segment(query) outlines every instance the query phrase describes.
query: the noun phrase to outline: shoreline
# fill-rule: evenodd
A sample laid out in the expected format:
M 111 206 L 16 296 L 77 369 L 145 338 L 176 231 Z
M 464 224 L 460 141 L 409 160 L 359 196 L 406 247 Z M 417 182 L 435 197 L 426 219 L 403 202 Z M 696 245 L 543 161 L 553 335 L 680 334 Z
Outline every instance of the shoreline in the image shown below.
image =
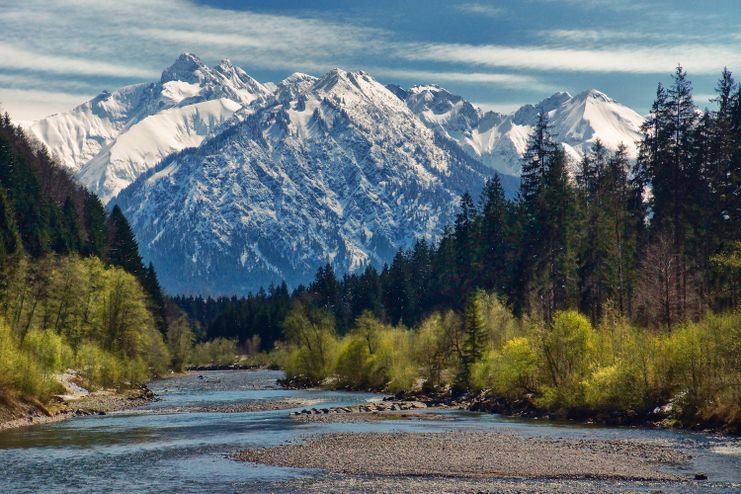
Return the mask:
M 648 429 L 680 430 L 720 434 L 737 437 L 741 434 L 741 430 L 733 429 L 719 425 L 709 420 L 702 422 L 688 423 L 671 415 L 672 402 L 657 407 L 650 413 L 638 413 L 633 410 L 596 412 L 582 409 L 567 411 L 561 414 L 554 414 L 538 408 L 529 399 L 513 400 L 505 400 L 488 396 L 486 392 L 474 393 L 466 393 L 458 397 L 454 397 L 446 393 L 427 393 L 420 391 L 399 392 L 393 395 L 386 394 L 381 390 L 337 388 L 325 388 L 341 391 L 361 391 L 376 392 L 385 395 L 381 403 L 411 404 L 422 403 L 426 408 L 451 409 L 483 413 L 497 414 L 510 419 L 574 423 L 587 426 L 624 427 L 636 427 Z M 285 389 L 313 389 L 313 386 L 302 386 L 300 379 L 281 379 L 276 382 Z M 340 409 L 328 413 L 349 413 Z
M 99 415 L 104 415 L 108 413 L 127 410 L 158 399 L 146 385 L 142 386 L 117 392 L 109 390 L 96 391 L 84 395 L 64 396 L 55 396 L 46 404 L 20 399 L 7 399 L 5 406 L 0 405 L 0 431 L 19 429 L 32 426 L 59 422 L 82 416 Z

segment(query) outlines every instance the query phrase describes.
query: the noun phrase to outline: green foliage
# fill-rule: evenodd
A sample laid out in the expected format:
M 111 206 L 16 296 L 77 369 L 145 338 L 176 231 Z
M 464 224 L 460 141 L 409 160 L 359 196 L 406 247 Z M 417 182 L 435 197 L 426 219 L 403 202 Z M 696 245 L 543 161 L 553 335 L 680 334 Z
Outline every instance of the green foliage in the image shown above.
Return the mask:
M 23 347 L 8 325 L 0 317 L 0 394 L 18 394 L 22 396 L 46 399 L 52 394 L 59 391 L 59 384 L 53 379 L 53 369 L 45 368 L 42 363 L 37 361 L 36 355 L 31 353 Z
M 169 324 L 167 331 L 167 344 L 172 360 L 172 369 L 176 372 L 183 372 L 190 358 L 193 345 L 195 339 L 189 323 L 186 317 L 182 315 Z
M 197 344 L 192 350 L 190 358 L 190 365 L 195 366 L 221 366 L 233 364 L 237 358 L 237 342 L 234 340 L 230 340 L 222 338 L 218 338 L 210 341 Z
M 528 319 L 516 320 L 494 295 L 479 293 L 469 303 L 463 318 L 451 311 L 445 314 L 433 313 L 413 329 L 385 324 L 369 312 L 364 313 L 344 337 L 336 337 L 331 318 L 325 312 L 312 312 L 303 305 L 294 305 L 285 330 L 292 337 L 281 348 L 279 361 L 288 376 L 312 384 L 355 389 L 381 389 L 389 392 L 450 389 L 461 385 L 460 376 L 468 364 L 466 389 L 485 390 L 494 397 L 512 402 L 526 401 L 553 415 L 566 415 L 577 409 L 581 413 L 609 414 L 623 412 L 645 416 L 655 408 L 671 401 L 675 404 L 674 415 L 678 420 L 711 422 L 728 427 L 738 427 L 740 417 L 741 353 L 741 314 L 707 315 L 702 320 L 662 333 L 635 326 L 608 304 L 604 308 L 603 323 L 595 329 L 587 317 L 575 311 L 557 311 L 550 326 Z M 472 334 L 482 353 L 473 361 Z
M 537 351 L 527 337 L 515 337 L 505 343 L 501 350 L 489 352 L 483 361 L 474 366 L 472 373 L 472 384 L 474 389 L 491 389 L 496 395 L 510 399 L 517 399 L 529 393 L 535 393 L 537 389 L 539 367 L 539 357 Z
M 73 361 L 73 351 L 65 342 L 61 336 L 51 331 L 34 329 L 26 334 L 22 344 L 23 349 L 27 351 L 39 363 L 41 367 L 51 372 L 60 372 L 69 366 Z
M 170 363 L 170 355 L 161 334 L 157 331 L 149 306 L 149 299 L 139 283 L 133 276 L 119 268 L 107 267 L 96 257 L 82 259 L 71 255 L 66 257 L 49 257 L 33 262 L 20 262 L 15 265 L 11 276 L 5 278 L 6 288 L 0 298 L 0 319 L 7 321 L 13 339 L 21 349 L 21 355 L 13 361 L 13 367 L 29 369 L 24 381 L 14 380 L 16 391 L 35 396 L 42 396 L 54 381 L 53 375 L 69 367 L 80 366 L 79 371 L 92 387 L 125 386 L 144 382 L 153 376 L 165 373 Z M 38 381 L 38 388 L 34 390 L 30 383 L 34 379 Z
M 662 342 L 660 355 L 667 377 L 666 384 L 671 395 L 681 397 L 682 416 L 689 417 L 697 416 L 724 420 L 729 416 L 739 418 L 741 412 L 741 314 L 735 313 L 722 315 L 709 315 L 697 323 L 688 323 L 674 331 Z
M 335 333 L 334 320 L 330 313 L 319 309 L 307 308 L 301 303 L 297 301 L 292 307 L 283 323 L 284 331 L 289 347 L 283 364 L 283 368 L 289 376 L 304 380 L 308 383 L 319 384 L 330 375 L 337 344 Z

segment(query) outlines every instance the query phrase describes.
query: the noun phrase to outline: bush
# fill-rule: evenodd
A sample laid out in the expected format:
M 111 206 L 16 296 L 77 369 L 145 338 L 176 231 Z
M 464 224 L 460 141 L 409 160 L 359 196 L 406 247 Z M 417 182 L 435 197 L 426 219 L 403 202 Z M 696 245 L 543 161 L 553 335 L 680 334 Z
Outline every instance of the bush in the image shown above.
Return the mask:
M 660 362 L 667 377 L 667 385 L 672 396 L 682 398 L 679 402 L 682 418 L 698 417 L 723 423 L 727 425 L 738 419 L 741 411 L 741 341 L 741 314 L 737 313 L 718 315 L 710 314 L 698 322 L 685 324 L 671 333 L 663 342 Z
M 0 391 L 13 394 L 41 399 L 45 399 L 56 393 L 61 391 L 60 386 L 54 378 L 52 372 L 48 371 L 41 363 L 37 362 L 35 355 L 31 354 L 21 346 L 6 323 L 0 318 Z
M 497 396 L 513 399 L 518 399 L 528 393 L 537 392 L 538 355 L 530 341 L 524 337 L 518 337 L 507 341 L 501 351 L 490 351 L 483 361 L 475 366 L 472 373 L 472 379 L 475 388 L 481 389 L 486 388 L 492 389 Z
M 119 386 L 127 383 L 129 376 L 124 364 L 112 354 L 101 349 L 95 344 L 91 342 L 85 342 L 80 347 L 77 352 L 75 360 L 77 369 L 90 387 L 95 388 L 109 388 Z
M 370 352 L 368 341 L 359 333 L 352 333 L 341 340 L 338 344 L 336 362 L 334 367 L 339 386 L 345 386 L 357 389 L 366 388 L 381 388 L 385 383 L 385 377 L 376 375 L 374 367 L 373 356 Z
M 27 333 L 23 341 L 23 347 L 29 354 L 33 356 L 40 366 L 50 372 L 60 372 L 73 363 L 73 353 L 71 349 L 60 336 L 51 331 L 45 331 L 34 329 Z
M 190 358 L 194 339 L 194 335 L 186 316 L 180 316 L 167 327 L 167 342 L 168 348 L 171 358 L 172 369 L 176 372 L 183 372 Z
M 332 374 L 333 366 L 336 361 L 337 339 L 335 335 L 335 323 L 333 317 L 328 312 L 304 307 L 300 302 L 293 304 L 283 324 L 284 333 L 288 341 L 288 347 L 284 353 L 283 368 L 289 378 L 302 380 L 308 384 L 319 384 Z
M 565 311 L 555 313 L 552 328 L 541 330 L 541 341 L 542 363 L 544 379 L 548 384 L 543 387 L 542 396 L 538 403 L 543 407 L 552 410 L 580 406 L 583 402 L 583 381 L 590 369 L 591 363 L 590 354 L 593 348 L 595 337 L 593 328 L 587 318 L 575 311 Z
M 199 344 L 194 347 L 191 356 L 190 363 L 194 366 L 220 366 L 231 365 L 236 361 L 237 355 L 237 344 L 236 340 L 217 338 L 217 339 Z

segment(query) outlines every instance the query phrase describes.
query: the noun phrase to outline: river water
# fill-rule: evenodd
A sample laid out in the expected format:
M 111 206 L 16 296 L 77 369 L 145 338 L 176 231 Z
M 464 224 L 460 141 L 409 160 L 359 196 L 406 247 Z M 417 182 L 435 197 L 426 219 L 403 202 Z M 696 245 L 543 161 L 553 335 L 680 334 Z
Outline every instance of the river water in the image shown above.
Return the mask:
M 152 382 L 150 387 L 160 399 L 137 409 L 100 416 L 81 417 L 58 423 L 0 432 L 0 493 L 87 493 L 96 492 L 189 493 L 212 492 L 216 493 L 292 491 L 292 482 L 300 483 L 325 474 L 317 471 L 281 468 L 241 463 L 230 460 L 229 454 L 249 447 L 278 445 L 312 433 L 332 431 L 439 431 L 455 429 L 513 431 L 527 436 L 663 439 L 686 443 L 692 450 L 693 460 L 680 473 L 704 472 L 711 480 L 690 485 L 632 485 L 628 488 L 649 492 L 656 491 L 741 493 L 741 440 L 699 433 L 623 428 L 590 427 L 505 419 L 496 415 L 450 412 L 447 421 L 382 421 L 366 423 L 301 423 L 291 419 L 287 410 L 223 413 L 223 407 L 239 403 L 291 399 L 321 402 L 321 407 L 348 405 L 380 398 L 374 394 L 305 390 L 282 390 L 274 382 L 282 374 L 275 371 L 211 371 Z

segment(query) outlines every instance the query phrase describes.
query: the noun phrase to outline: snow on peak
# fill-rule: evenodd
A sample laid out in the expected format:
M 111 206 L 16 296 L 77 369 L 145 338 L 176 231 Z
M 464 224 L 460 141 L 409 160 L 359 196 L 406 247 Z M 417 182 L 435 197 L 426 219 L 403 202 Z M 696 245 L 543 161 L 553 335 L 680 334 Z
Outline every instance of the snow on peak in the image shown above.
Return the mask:
M 107 201 L 138 176 L 169 154 L 198 144 L 219 129 L 240 110 L 272 95 L 272 90 L 258 82 L 227 60 L 210 69 L 193 53 L 183 53 L 162 74 L 160 81 L 129 86 L 110 92 L 106 91 L 66 113 L 56 114 L 36 122 L 28 130 L 48 147 L 77 178 L 81 183 Z
M 204 63 L 195 55 L 191 53 L 182 53 L 175 61 L 174 63 L 163 71 L 160 81 L 163 84 L 170 81 L 181 81 L 193 83 L 199 82 L 203 77 L 204 72 L 208 70 Z
M 636 141 L 641 139 L 640 128 L 643 118 L 634 111 L 617 102 L 602 92 L 592 88 L 573 97 L 567 92 L 558 92 L 535 104 L 526 104 L 508 116 L 490 112 L 485 114 L 459 96 L 453 95 L 436 85 L 414 86 L 403 94 L 403 98 L 412 111 L 429 127 L 443 137 L 453 140 L 472 157 L 505 174 L 519 175 L 522 157 L 526 149 L 528 138 L 541 113 L 548 115 L 552 134 L 574 160 L 578 160 L 597 138 L 609 148 L 615 149 L 621 144 L 625 144 L 630 157 L 634 158 L 636 154 Z
M 133 183 L 116 198 L 132 224 L 145 257 L 156 263 L 161 281 L 169 292 L 242 293 L 285 280 L 292 286 L 309 281 L 317 268 L 330 258 L 339 273 L 361 269 L 368 264 L 379 266 L 391 259 L 399 247 L 407 247 L 418 236 L 435 236 L 454 218 L 459 195 L 468 190 L 476 194 L 483 184 L 486 169 L 457 148 L 440 142 L 397 96 L 365 73 L 334 69 L 318 78 L 296 73 L 280 83 L 276 95 L 246 118 L 192 150 L 171 157 Z
M 581 100 L 592 99 L 607 103 L 614 103 L 614 100 L 604 93 L 596 89 L 589 89 L 575 96 L 574 99 Z

